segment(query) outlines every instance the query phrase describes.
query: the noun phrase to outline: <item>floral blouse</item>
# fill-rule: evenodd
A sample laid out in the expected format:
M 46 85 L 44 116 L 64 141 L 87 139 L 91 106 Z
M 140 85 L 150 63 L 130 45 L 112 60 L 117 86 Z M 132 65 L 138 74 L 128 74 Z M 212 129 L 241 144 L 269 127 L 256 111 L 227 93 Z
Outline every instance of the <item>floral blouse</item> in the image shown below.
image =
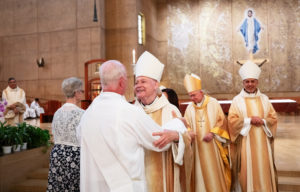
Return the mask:
M 54 139 L 54 143 L 57 144 L 63 144 L 73 146 L 80 146 L 80 142 L 78 140 L 76 136 L 76 129 L 80 122 L 81 116 L 83 115 L 84 111 L 84 110 L 73 104 L 69 103 L 65 103 L 64 105 L 55 112 L 52 124 L 52 131 Z

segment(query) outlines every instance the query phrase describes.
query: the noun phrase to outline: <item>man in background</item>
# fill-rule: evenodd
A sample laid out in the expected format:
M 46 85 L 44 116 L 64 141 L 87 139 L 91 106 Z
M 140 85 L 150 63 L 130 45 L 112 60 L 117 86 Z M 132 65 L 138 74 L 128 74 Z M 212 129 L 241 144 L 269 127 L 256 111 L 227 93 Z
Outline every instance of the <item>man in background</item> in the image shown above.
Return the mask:
M 231 148 L 232 170 L 234 182 L 233 189 L 236 191 L 268 191 L 273 192 L 277 191 L 276 170 L 274 160 L 274 141 L 277 125 L 277 117 L 274 109 L 267 96 L 261 93 L 257 87 L 258 85 L 258 81 L 261 70 L 256 64 L 251 61 L 248 61 L 240 68 L 239 73 L 243 81 L 243 88 L 240 93 L 233 100 L 229 110 L 228 121 L 229 131 L 232 143 Z
M 35 98 L 34 101 L 33 100 L 30 106 L 30 108 L 34 109 L 36 113 L 37 118 L 38 116 L 39 118 L 40 114 L 45 113 L 44 109 L 39 105 L 39 99 L 37 98 Z
M 23 122 L 23 113 L 24 113 L 26 109 L 25 105 L 26 103 L 26 99 L 24 90 L 18 87 L 16 79 L 14 77 L 10 77 L 8 80 L 8 86 L 5 90 L 4 88 L 2 95 L 2 99 L 4 99 L 8 102 L 6 109 L 4 113 L 5 120 L 11 125 L 15 125 L 15 124 Z
M 185 112 L 185 118 L 187 122 L 196 133 L 195 143 L 193 143 L 194 155 L 194 177 L 192 185 L 195 191 L 205 192 L 206 191 L 225 192 L 230 190 L 231 180 L 231 174 L 228 149 L 230 140 L 227 130 L 227 122 L 222 109 L 220 105 L 216 99 L 203 93 L 201 85 L 201 78 L 194 74 L 189 75 L 187 74 L 184 79 L 184 85 L 192 101 L 188 106 Z

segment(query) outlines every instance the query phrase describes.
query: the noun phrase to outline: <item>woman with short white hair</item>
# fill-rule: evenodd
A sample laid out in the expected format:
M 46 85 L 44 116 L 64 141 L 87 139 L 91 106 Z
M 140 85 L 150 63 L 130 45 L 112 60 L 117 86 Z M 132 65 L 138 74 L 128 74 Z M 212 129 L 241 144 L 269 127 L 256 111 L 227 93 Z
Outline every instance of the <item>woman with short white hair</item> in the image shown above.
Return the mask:
M 83 98 L 84 91 L 82 87 L 82 81 L 76 77 L 72 77 L 64 80 L 62 84 L 62 90 L 66 98 L 66 103 L 60 108 L 55 112 L 52 124 L 52 130 L 54 141 L 54 146 L 51 152 L 50 157 L 50 162 L 48 178 L 48 184 L 47 191 L 79 191 L 80 189 L 79 185 L 80 181 L 80 143 L 76 136 L 76 129 L 79 124 L 81 117 L 84 112 L 82 109 L 77 106 Z

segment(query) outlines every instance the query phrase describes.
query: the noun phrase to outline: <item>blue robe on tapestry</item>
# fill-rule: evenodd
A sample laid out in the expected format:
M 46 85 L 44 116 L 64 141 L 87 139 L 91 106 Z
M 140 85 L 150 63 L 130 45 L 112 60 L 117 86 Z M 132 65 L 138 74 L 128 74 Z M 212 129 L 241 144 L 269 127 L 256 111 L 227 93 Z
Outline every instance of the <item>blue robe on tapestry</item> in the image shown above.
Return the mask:
M 254 37 L 255 37 L 254 39 L 255 41 L 252 52 L 253 54 L 256 53 L 259 48 L 258 49 L 258 45 L 257 43 L 259 39 L 258 35 L 261 30 L 261 27 L 259 22 L 254 18 L 253 17 L 254 23 Z M 246 45 L 247 49 L 249 45 L 248 38 L 248 23 L 246 18 L 240 28 L 240 32 L 241 32 L 244 38 L 245 44 L 246 42 Z

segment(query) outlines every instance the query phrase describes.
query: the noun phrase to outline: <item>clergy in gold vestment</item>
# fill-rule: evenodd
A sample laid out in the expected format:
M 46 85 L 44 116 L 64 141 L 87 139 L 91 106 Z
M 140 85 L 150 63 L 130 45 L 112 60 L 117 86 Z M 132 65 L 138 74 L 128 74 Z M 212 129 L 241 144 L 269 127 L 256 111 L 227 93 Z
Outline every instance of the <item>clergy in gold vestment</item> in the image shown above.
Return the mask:
M 194 191 L 199 192 L 225 192 L 230 190 L 231 176 L 228 151 L 229 137 L 227 130 L 227 123 L 223 112 L 220 105 L 216 99 L 204 94 L 201 89 L 201 78 L 193 74 L 191 75 L 186 75 L 184 81 L 185 87 L 192 101 L 188 106 L 185 112 L 185 117 L 187 122 L 196 133 L 196 138 L 193 145 L 194 155 L 194 170 L 192 182 L 191 184 Z
M 162 94 L 158 94 L 159 86 L 159 82 L 161 78 L 164 66 L 159 60 L 150 53 L 146 51 L 140 57 L 137 61 L 135 75 L 136 75 L 135 92 L 137 99 L 135 105 L 141 108 L 158 124 L 163 125 L 175 117 L 173 117 L 172 113 L 176 113 L 176 116 L 181 117 L 179 110 L 174 105 L 170 104 L 167 98 Z M 180 170 L 179 165 L 183 165 L 183 156 L 186 150 L 190 149 L 185 155 L 191 155 L 190 141 L 188 136 L 185 130 L 176 130 L 181 133 L 178 145 L 176 144 L 172 144 L 172 149 L 165 152 L 157 152 L 145 150 L 145 170 L 148 192 L 171 192 L 190 191 L 186 188 L 185 181 L 180 182 Z M 189 143 L 186 146 L 185 143 Z
M 161 152 L 169 149 L 171 145 L 169 143 L 173 141 L 178 141 L 180 135 L 175 131 L 164 131 L 164 129 L 186 129 L 180 120 L 174 119 L 167 123 L 162 127 L 158 126 L 142 109 L 128 103 L 123 96 L 127 86 L 127 73 L 124 65 L 117 61 L 111 60 L 102 64 L 99 70 L 99 74 L 101 78 L 102 93 L 95 98 L 92 103 L 83 115 L 79 126 L 76 131 L 77 137 L 81 144 L 80 155 L 80 192 L 149 192 L 146 187 L 144 153 L 145 149 Z M 159 138 L 154 135 L 159 135 Z
M 8 87 L 4 90 L 3 91 L 2 95 L 2 99 L 4 99 L 8 102 L 6 109 L 4 113 L 5 120 L 11 125 L 15 125 L 15 124 L 23 122 L 23 113 L 24 113 L 26 109 L 25 105 L 26 103 L 26 99 L 24 90 L 18 87 L 17 83 L 15 78 L 12 77 L 8 79 Z
M 277 185 L 276 172 L 274 161 L 274 138 L 276 133 L 277 123 L 277 117 L 273 107 L 267 96 L 261 93 L 257 87 L 258 83 L 258 80 L 261 70 L 255 63 L 248 61 L 241 68 L 239 72 L 243 80 L 243 85 L 244 89 L 233 100 L 231 107 L 230 107 L 228 119 L 230 136 L 232 141 L 231 152 L 231 156 L 233 164 L 232 172 L 234 181 L 233 190 L 236 191 L 250 192 L 255 191 L 266 191 L 271 192 L 278 191 Z

